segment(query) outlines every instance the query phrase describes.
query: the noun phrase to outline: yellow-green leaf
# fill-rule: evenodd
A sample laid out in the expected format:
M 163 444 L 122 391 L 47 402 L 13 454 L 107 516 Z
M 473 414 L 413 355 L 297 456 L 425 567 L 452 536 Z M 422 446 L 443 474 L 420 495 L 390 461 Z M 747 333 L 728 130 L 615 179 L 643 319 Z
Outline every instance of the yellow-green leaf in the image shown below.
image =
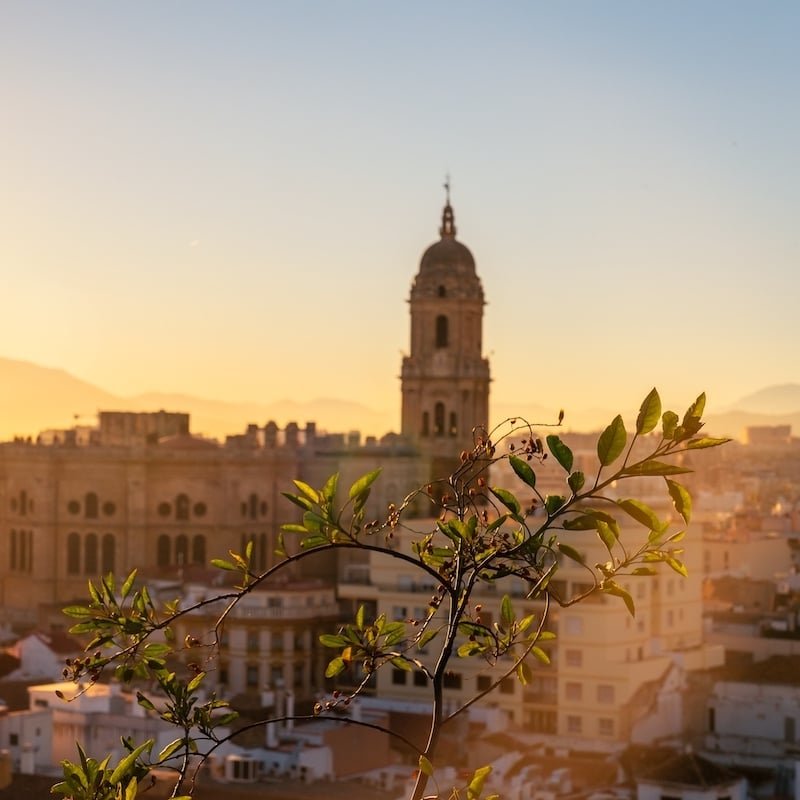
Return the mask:
M 636 426 L 636 430 L 638 434 L 646 434 L 652 431 L 656 426 L 661 415 L 661 401 L 656 388 L 653 388 L 642 403 L 637 419 Z
M 620 456 L 624 449 L 627 440 L 627 436 L 623 420 L 621 416 L 617 415 L 607 428 L 602 432 L 598 440 L 597 447 L 598 460 L 602 466 L 609 466 Z

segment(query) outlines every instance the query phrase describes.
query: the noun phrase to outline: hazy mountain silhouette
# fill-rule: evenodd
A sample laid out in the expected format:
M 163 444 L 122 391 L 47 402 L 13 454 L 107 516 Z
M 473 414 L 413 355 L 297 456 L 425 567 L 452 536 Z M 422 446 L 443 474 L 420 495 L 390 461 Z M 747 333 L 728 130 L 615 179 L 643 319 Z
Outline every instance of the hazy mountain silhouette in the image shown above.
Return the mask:
M 175 393 L 148 393 L 130 397 L 115 395 L 76 377 L 61 369 L 42 367 L 29 362 L 0 357 L 0 441 L 17 435 L 32 436 L 47 428 L 65 428 L 76 424 L 92 424 L 98 410 L 156 411 L 161 409 L 190 412 L 192 431 L 219 438 L 242 431 L 248 423 L 264 424 L 273 419 L 281 428 L 288 422 L 316 421 L 319 430 L 340 431 L 359 430 L 363 433 L 380 435 L 399 426 L 399 410 L 376 410 L 357 402 L 334 398 L 321 398 L 310 401 L 279 400 L 261 403 L 249 402 L 233 403 Z M 740 399 L 724 411 L 708 415 L 706 428 L 711 434 L 739 437 L 746 425 L 791 424 L 795 433 L 800 432 L 800 384 L 785 384 L 762 389 Z M 523 415 L 534 424 L 556 421 L 559 410 L 532 403 L 513 404 L 501 401 L 492 404 L 493 419 L 498 422 L 508 417 Z M 603 429 L 616 414 L 616 410 L 567 408 L 563 430 L 586 431 Z
M 232 403 L 174 393 L 148 393 L 130 397 L 115 395 L 76 377 L 63 370 L 43 367 L 28 362 L 0 357 L 0 440 L 6 440 L 18 435 L 35 437 L 40 431 L 51 428 L 66 428 L 76 424 L 92 424 L 99 410 L 155 411 L 160 409 L 190 412 L 192 431 L 219 438 L 242 431 L 249 422 L 262 425 L 273 419 L 281 427 L 292 420 L 302 425 L 308 421 L 316 421 L 320 430 L 339 431 L 360 430 L 367 433 L 380 435 L 398 426 L 399 415 L 372 409 L 360 403 L 332 398 L 322 398 L 306 402 L 288 400 L 260 403 Z
M 759 414 L 777 415 L 795 415 L 800 414 L 800 384 L 789 383 L 767 387 L 739 399 L 736 403 L 732 404 L 731 409 Z

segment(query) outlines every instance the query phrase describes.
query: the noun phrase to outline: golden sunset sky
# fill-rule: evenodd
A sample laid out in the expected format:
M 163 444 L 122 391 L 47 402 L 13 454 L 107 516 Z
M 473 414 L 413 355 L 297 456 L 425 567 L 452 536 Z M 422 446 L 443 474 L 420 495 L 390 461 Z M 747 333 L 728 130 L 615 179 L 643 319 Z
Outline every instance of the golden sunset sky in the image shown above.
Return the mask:
M 474 252 L 486 294 L 485 349 L 492 361 L 493 401 L 504 404 L 628 408 L 657 384 L 665 397 L 688 402 L 705 388 L 711 409 L 769 384 L 799 381 L 800 157 L 800 6 L 793 2 L 580 3 L 142 2 L 7 2 L 0 9 L 0 269 L 1 273 L 0 355 L 61 368 L 120 395 L 159 390 L 230 400 L 345 398 L 379 409 L 398 409 L 400 353 L 408 348 L 408 291 L 424 248 L 437 238 L 445 174 L 450 172 L 458 236 Z

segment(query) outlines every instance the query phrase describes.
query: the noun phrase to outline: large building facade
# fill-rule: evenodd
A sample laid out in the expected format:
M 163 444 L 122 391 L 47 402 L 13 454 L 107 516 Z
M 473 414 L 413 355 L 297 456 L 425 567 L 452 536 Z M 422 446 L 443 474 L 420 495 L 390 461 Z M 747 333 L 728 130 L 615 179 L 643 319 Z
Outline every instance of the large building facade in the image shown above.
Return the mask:
M 488 423 L 489 366 L 482 354 L 483 292 L 470 251 L 455 238 L 454 214 L 448 198 L 443 214 L 439 240 L 426 250 L 410 292 L 411 349 L 402 366 L 402 432 L 362 443 L 357 436 L 319 435 L 314 423 L 254 426 L 222 443 L 191 435 L 188 415 L 161 411 L 152 413 L 100 412 L 97 428 L 46 433 L 36 441 L 15 441 L 0 445 L 0 602 L 6 623 L 35 623 L 38 607 L 67 602 L 86 594 L 86 580 L 108 572 L 125 573 L 135 567 L 149 575 L 171 576 L 254 542 L 254 567 L 264 569 L 272 564 L 280 524 L 293 520 L 294 508 L 280 497 L 296 477 L 318 486 L 333 472 L 340 472 L 343 486 L 379 465 L 384 473 L 373 491 L 370 511 L 380 516 L 389 504 L 430 479 L 436 460 L 453 459 L 472 442 L 472 428 Z M 334 580 L 336 566 L 329 561 L 308 559 L 310 574 Z

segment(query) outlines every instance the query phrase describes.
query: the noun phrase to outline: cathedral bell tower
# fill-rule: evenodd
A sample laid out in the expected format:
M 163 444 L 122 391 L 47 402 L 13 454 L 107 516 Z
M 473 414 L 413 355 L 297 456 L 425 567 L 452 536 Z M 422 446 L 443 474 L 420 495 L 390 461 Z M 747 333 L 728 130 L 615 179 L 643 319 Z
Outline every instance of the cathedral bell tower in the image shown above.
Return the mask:
M 470 250 L 456 239 L 456 229 L 453 210 L 450 204 L 449 187 L 446 183 L 447 195 L 440 231 L 440 239 L 424 252 L 409 297 L 411 324 L 410 354 L 402 361 L 402 434 L 436 462 L 445 460 L 450 464 L 457 461 L 460 451 L 473 448 L 473 427 L 489 425 L 488 408 L 490 376 L 489 361 L 482 354 L 482 327 L 484 294 Z

